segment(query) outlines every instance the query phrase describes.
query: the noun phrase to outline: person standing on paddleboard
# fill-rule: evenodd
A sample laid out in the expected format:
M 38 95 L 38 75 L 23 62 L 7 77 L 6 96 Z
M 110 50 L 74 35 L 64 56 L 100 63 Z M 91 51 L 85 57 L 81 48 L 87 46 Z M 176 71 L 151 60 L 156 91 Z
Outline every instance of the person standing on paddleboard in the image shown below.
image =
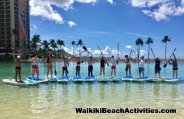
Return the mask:
M 144 56 L 142 56 L 139 61 L 139 76 L 141 79 L 141 73 L 143 78 L 144 76 Z
M 81 61 L 80 57 L 77 57 L 76 64 L 76 77 L 79 77 L 80 75 L 80 65 L 82 61 Z
M 22 82 L 23 82 L 21 79 L 21 67 L 20 63 L 21 61 L 21 57 L 19 56 L 15 57 L 14 51 L 13 53 L 13 57 L 16 65 L 15 68 L 15 81 L 18 82 L 17 77 L 19 74 L 19 81 Z
M 131 76 L 131 68 L 130 59 L 127 54 L 126 56 L 125 54 L 125 60 L 126 68 L 125 69 L 126 73 L 126 77 Z
M 90 56 L 87 61 L 88 61 L 88 77 L 93 77 L 93 66 L 92 63 L 93 65 L 93 60 L 91 56 Z
M 156 58 L 155 61 L 155 78 L 156 78 L 158 73 L 159 77 L 160 78 L 161 78 L 160 73 L 161 70 L 160 63 L 161 62 L 159 58 Z
M 114 56 L 111 56 L 111 62 L 110 60 L 111 64 L 111 77 L 116 77 L 116 66 L 117 60 L 114 59 Z
M 39 80 L 39 69 L 38 65 L 39 59 L 37 56 L 37 54 L 35 54 L 33 58 L 30 59 L 29 57 L 29 61 L 32 62 L 32 79 L 34 79 L 34 75 L 36 71 L 37 76 L 37 80 Z
M 53 69 L 52 61 L 53 63 L 52 55 L 48 55 L 46 60 L 47 66 L 47 77 L 48 79 L 49 72 L 49 70 L 51 74 L 51 78 L 53 78 L 52 75 L 52 67 Z
M 175 75 L 177 79 L 178 73 L 178 65 L 177 60 L 175 54 L 173 54 L 174 58 L 175 59 L 171 59 L 169 62 L 169 64 L 171 64 L 173 68 L 173 80 L 175 77 Z
M 104 57 L 102 56 L 100 59 L 100 77 L 105 77 L 105 65 L 106 61 Z M 102 74 L 103 72 L 103 76 Z
M 66 75 L 67 78 L 67 74 L 70 73 L 68 71 L 69 63 L 67 58 L 64 58 L 64 61 L 62 69 L 62 77 L 64 77 L 64 72 Z

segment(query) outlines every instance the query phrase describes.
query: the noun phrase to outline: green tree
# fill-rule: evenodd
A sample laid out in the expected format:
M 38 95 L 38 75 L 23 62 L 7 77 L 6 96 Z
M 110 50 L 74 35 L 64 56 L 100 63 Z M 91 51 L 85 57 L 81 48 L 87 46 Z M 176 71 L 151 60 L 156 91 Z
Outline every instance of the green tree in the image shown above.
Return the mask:
M 31 44 L 30 45 L 34 53 L 38 52 L 37 51 L 37 44 L 41 42 L 40 35 L 36 34 L 34 35 L 33 36 L 31 40 Z
M 52 47 L 54 50 L 54 55 L 56 55 L 56 49 L 57 47 L 58 49 L 57 44 L 54 39 L 51 39 L 50 42 L 51 49 Z
M 135 41 L 137 42 L 135 42 L 138 47 L 138 61 L 139 63 L 140 53 L 140 47 L 143 46 L 144 43 L 142 39 L 140 38 L 139 38 Z
M 148 60 L 149 62 L 150 49 L 150 45 L 153 44 L 153 39 L 149 37 L 145 43 L 148 45 Z
M 84 45 L 82 40 L 80 38 L 77 43 L 77 46 L 79 46 L 79 53 L 81 57 L 81 47 Z
M 42 45 L 44 52 L 44 56 L 46 56 L 47 52 L 48 50 L 49 52 L 49 42 L 46 40 L 45 39 L 42 43 Z
M 76 45 L 75 41 L 72 41 L 71 44 L 73 48 L 73 58 L 74 56 L 74 46 Z
M 171 42 L 171 38 L 168 37 L 170 36 L 164 36 L 164 37 L 161 42 L 165 43 L 165 59 L 166 61 L 167 48 L 167 43 L 170 42 Z

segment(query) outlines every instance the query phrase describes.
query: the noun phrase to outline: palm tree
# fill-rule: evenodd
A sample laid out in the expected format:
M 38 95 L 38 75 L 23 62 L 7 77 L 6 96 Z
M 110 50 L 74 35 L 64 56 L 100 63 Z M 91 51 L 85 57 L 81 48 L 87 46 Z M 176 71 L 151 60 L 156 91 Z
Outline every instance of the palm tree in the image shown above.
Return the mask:
M 148 60 L 149 62 L 150 49 L 150 44 L 153 44 L 153 39 L 149 37 L 145 43 L 148 45 Z
M 74 56 L 74 45 L 76 45 L 75 41 L 72 41 L 71 44 L 73 47 L 73 58 Z
M 57 44 L 59 47 L 61 51 L 61 47 L 65 45 L 63 40 L 59 39 L 57 40 Z
M 144 43 L 142 39 L 140 38 L 139 37 L 136 41 L 136 45 L 138 46 L 138 61 L 139 63 L 140 51 L 140 47 L 143 46 Z
M 55 49 L 57 48 L 57 45 L 54 39 L 51 39 L 50 42 L 51 49 L 52 47 L 54 50 L 54 55 L 56 55 Z
M 47 52 L 49 49 L 49 44 L 47 40 L 44 40 L 42 43 L 43 48 L 44 52 L 44 56 L 46 56 Z
M 80 39 L 79 38 L 77 45 L 78 47 L 79 45 L 79 53 L 81 57 L 80 51 L 81 49 L 81 45 L 82 47 L 84 45 L 82 40 Z
M 168 37 L 170 36 L 164 36 L 164 37 L 161 42 L 165 43 L 165 61 L 166 59 L 167 47 L 167 42 L 171 42 L 171 38 Z
M 31 42 L 31 47 L 35 53 L 36 51 L 37 53 L 36 47 L 37 49 L 37 44 L 40 43 L 41 39 L 40 41 L 40 35 L 36 34 L 34 35 L 33 36 Z

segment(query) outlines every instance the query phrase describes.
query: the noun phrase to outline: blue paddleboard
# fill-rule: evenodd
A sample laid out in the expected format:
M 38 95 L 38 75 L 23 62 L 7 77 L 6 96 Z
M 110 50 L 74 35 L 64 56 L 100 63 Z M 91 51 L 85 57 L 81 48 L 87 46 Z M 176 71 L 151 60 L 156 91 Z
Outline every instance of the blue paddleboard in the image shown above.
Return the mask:
M 65 76 L 63 77 L 61 77 L 57 79 L 57 82 L 67 82 L 71 79 L 70 76 L 66 76 L 68 77 Z
M 141 77 L 133 78 L 133 81 L 141 82 L 149 80 L 150 77 L 149 76 L 145 76 L 143 77 L 139 78 Z
M 41 78 L 37 79 L 39 78 L 35 77 L 32 79 L 32 76 L 30 76 L 25 79 L 28 81 L 34 81 L 38 83 L 44 83 L 48 81 Z
M 88 77 L 88 75 L 84 80 L 84 81 L 89 82 L 95 81 L 96 77 L 95 79 L 95 76 Z
M 120 78 L 118 77 L 109 77 L 109 80 L 112 82 L 116 82 L 120 81 Z
M 85 80 L 80 76 L 76 77 L 75 75 L 73 78 L 74 83 L 75 82 L 81 82 Z
M 101 76 L 97 77 L 97 80 L 100 82 L 108 82 L 109 80 L 109 78 L 107 77 L 99 77 Z
M 184 80 L 184 78 L 183 77 L 180 77 L 176 78 L 172 79 L 174 78 L 164 78 L 163 80 L 166 82 L 176 82 Z

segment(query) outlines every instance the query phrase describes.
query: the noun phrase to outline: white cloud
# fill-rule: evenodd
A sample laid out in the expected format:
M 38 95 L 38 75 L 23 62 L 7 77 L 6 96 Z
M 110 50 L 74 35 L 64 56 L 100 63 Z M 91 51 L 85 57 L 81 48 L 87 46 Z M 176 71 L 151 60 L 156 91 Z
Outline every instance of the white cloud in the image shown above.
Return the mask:
M 54 6 L 58 7 L 67 11 L 68 10 L 73 8 L 73 6 L 72 6 L 75 2 L 82 3 L 87 3 L 87 4 L 91 3 L 95 3 L 98 1 L 96 0 L 30 0 L 30 15 L 35 16 L 40 16 L 45 19 L 52 21 L 54 21 L 59 24 L 63 24 L 64 23 L 64 19 L 60 13 L 57 12 L 59 11 L 54 10 L 53 7 Z
M 107 0 L 107 2 L 109 2 L 112 6 L 114 3 L 114 1 L 112 0 Z
M 179 0 L 175 1 L 171 0 L 130 0 L 130 4 L 134 7 L 138 7 L 138 8 L 142 9 L 142 12 L 147 15 L 154 18 L 157 21 L 165 20 L 169 20 L 169 17 L 172 16 L 176 16 L 183 15 L 184 13 L 184 0 Z
M 130 45 L 124 46 L 128 49 L 132 49 L 132 46 Z
M 140 56 L 144 56 L 146 52 L 145 50 L 140 50 Z
M 77 26 L 76 25 L 76 23 L 72 21 L 68 21 L 67 24 L 68 22 L 69 27 Z
M 32 24 L 30 28 L 33 32 L 33 30 L 37 30 L 38 27 L 34 24 L 33 25 Z

